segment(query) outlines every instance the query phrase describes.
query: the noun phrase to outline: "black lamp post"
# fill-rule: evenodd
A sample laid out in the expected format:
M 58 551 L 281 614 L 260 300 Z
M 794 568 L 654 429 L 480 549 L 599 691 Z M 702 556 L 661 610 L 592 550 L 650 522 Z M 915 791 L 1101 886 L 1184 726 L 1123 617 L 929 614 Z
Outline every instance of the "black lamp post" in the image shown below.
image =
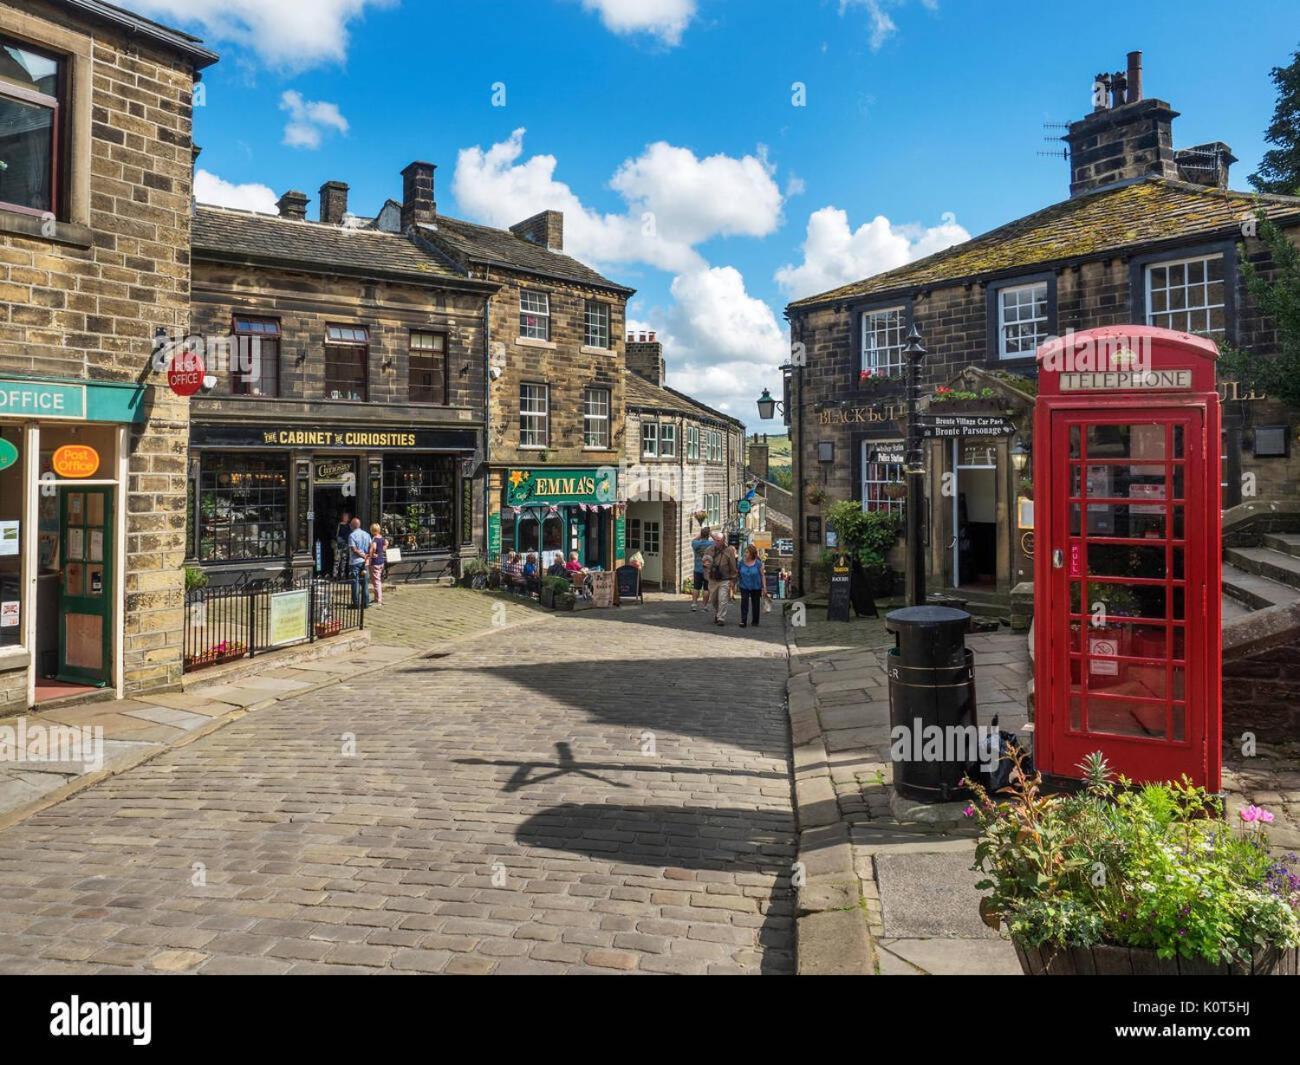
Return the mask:
M 918 419 L 919 384 L 921 364 L 928 353 L 922 342 L 921 334 L 915 323 L 910 328 L 904 353 L 907 360 L 907 407 L 908 443 L 904 469 L 907 487 L 906 520 L 906 605 L 911 606 L 925 605 L 926 600 L 926 581 L 923 536 L 924 464 L 921 429 Z

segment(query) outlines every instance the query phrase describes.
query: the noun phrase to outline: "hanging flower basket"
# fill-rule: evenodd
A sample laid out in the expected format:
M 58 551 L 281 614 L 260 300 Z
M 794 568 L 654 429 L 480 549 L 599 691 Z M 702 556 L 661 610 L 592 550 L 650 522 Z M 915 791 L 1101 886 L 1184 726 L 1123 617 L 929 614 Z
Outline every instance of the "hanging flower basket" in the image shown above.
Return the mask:
M 698 524 L 702 525 L 708 520 L 708 512 L 705 510 L 697 510 L 693 516 Z
M 882 491 L 885 498 L 892 500 L 901 500 L 906 498 L 907 494 L 907 485 L 903 482 L 893 482 L 885 485 Z
M 824 487 L 817 485 L 808 490 L 807 496 L 808 502 L 814 506 L 820 506 L 827 500 L 827 493 Z

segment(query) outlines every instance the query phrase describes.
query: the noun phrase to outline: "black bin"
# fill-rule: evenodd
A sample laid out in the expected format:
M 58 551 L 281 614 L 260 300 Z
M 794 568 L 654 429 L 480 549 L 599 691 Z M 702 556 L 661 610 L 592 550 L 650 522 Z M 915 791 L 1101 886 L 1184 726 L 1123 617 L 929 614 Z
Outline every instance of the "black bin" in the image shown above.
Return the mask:
M 933 802 L 954 801 L 969 795 L 960 783 L 964 776 L 976 776 L 980 760 L 973 655 L 963 644 L 971 617 L 966 611 L 940 606 L 916 606 L 893 611 L 886 616 L 886 629 L 896 635 L 896 646 L 888 652 L 886 667 L 889 685 L 894 790 L 910 799 Z

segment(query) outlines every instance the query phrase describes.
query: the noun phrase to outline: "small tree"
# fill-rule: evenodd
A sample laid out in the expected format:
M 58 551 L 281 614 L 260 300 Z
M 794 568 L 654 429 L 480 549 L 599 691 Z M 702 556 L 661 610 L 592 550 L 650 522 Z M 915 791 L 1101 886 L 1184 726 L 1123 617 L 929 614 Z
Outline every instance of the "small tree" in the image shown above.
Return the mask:
M 1260 212 L 1258 235 L 1268 249 L 1275 268 L 1273 275 L 1266 277 L 1249 261 L 1243 249 L 1239 257 L 1247 290 L 1258 306 L 1276 325 L 1278 339 L 1277 352 L 1268 354 L 1241 350 L 1224 344 L 1221 353 L 1221 366 L 1246 389 L 1262 393 L 1293 408 L 1300 409 L 1300 250 L 1290 242 L 1284 232 Z
M 1265 139 L 1276 147 L 1265 153 L 1257 173 L 1250 176 L 1249 181 L 1256 190 L 1263 193 L 1287 195 L 1300 195 L 1300 51 L 1296 51 L 1289 66 L 1272 68 L 1271 77 L 1279 92 L 1273 119 L 1265 133 Z
M 839 542 L 839 549 L 855 557 L 869 570 L 880 572 L 886 568 L 886 555 L 898 540 L 902 527 L 900 515 L 889 511 L 864 511 L 859 502 L 851 500 L 836 501 L 829 507 L 826 517 L 827 525 L 836 532 Z

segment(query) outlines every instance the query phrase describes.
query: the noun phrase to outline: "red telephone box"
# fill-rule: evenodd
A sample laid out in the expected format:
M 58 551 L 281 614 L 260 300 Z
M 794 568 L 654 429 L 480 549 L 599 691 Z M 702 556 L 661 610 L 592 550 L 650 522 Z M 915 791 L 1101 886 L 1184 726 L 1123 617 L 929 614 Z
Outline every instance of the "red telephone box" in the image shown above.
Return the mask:
M 1038 350 L 1039 392 L 1034 425 L 1035 559 L 1035 762 L 1043 773 L 1078 778 L 1078 765 L 1089 753 L 1101 750 L 1114 769 L 1137 781 L 1189 778 L 1218 792 L 1221 769 L 1221 583 L 1220 405 L 1215 376 L 1217 349 L 1210 340 L 1147 326 L 1114 326 L 1074 333 L 1048 342 Z

